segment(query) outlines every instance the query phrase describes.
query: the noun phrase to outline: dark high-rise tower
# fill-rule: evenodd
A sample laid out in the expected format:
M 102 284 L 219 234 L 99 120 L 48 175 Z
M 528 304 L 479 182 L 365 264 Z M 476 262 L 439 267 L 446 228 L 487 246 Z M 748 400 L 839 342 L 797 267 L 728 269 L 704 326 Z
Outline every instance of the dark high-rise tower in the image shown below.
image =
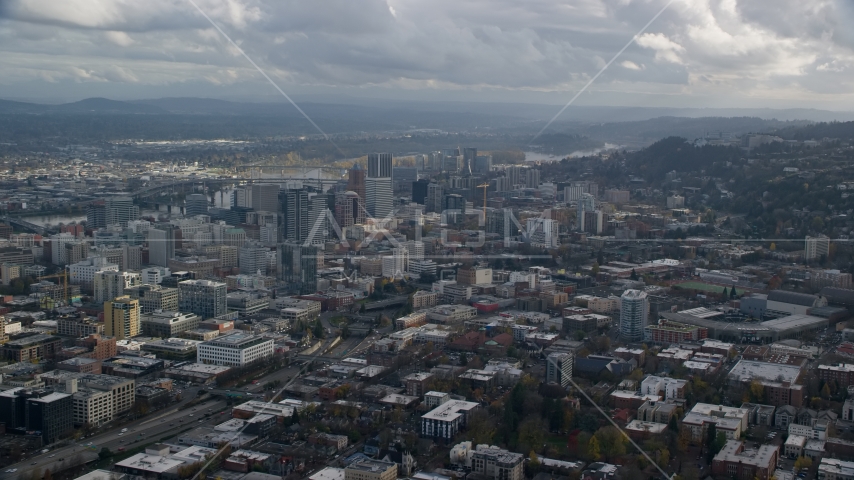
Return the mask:
M 281 206 L 280 229 L 283 240 L 300 244 L 304 242 L 308 236 L 310 225 L 310 203 L 307 189 L 293 189 L 291 190 L 283 190 L 279 192 L 279 199 Z
M 471 174 L 474 167 L 477 156 L 477 148 L 473 148 L 469 147 L 463 149 L 464 164 L 463 167 L 463 173 Z
M 368 155 L 368 178 L 392 178 L 392 155 L 388 153 L 374 153 Z
M 419 204 L 424 205 L 427 199 L 428 191 L 429 180 L 424 179 L 420 179 L 412 183 L 412 201 Z
M 190 218 L 199 215 L 207 215 L 208 213 L 209 202 L 207 196 L 203 194 L 191 194 L 186 197 L 185 202 L 185 217 Z
M 349 179 L 347 187 L 347 190 L 352 191 L 359 195 L 363 200 L 365 196 L 365 183 L 366 173 L 360 164 L 356 163 L 349 171 Z

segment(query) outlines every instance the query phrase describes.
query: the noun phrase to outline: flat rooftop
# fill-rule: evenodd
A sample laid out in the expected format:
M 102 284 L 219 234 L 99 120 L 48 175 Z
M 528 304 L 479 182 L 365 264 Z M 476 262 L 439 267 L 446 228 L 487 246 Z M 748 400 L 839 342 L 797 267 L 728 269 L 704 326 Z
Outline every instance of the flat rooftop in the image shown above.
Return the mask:
M 466 413 L 478 407 L 479 403 L 459 400 L 451 400 L 422 415 L 422 419 L 438 420 L 443 421 L 453 421 Z
M 176 468 L 185 463 L 183 461 L 163 456 L 140 453 L 114 464 L 119 467 L 143 471 L 160 474 L 164 473 L 171 469 Z
M 773 381 L 779 381 L 795 383 L 801 372 L 801 367 L 799 366 L 776 363 L 771 363 L 752 360 L 746 360 L 742 359 L 732 368 L 728 376 L 733 379 L 743 382 L 751 381 L 752 379 L 757 378 Z
M 735 440 L 729 440 L 718 454 L 714 458 L 715 461 L 721 461 L 739 463 L 751 465 L 759 467 L 776 467 L 771 463 L 780 447 L 768 445 L 762 445 L 757 449 L 746 449 L 738 453 L 736 453 L 741 446 L 743 442 Z

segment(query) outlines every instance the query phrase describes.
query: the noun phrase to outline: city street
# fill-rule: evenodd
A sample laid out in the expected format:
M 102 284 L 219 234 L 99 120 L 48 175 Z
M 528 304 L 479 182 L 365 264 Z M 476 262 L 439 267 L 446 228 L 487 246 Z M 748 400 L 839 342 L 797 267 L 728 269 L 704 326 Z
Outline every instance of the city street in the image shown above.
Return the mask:
M 190 409 L 180 410 L 175 406 L 142 419 L 128 423 L 104 433 L 81 439 L 77 443 L 28 458 L 16 464 L 8 466 L 5 470 L 14 468 L 18 470 L 12 473 L 0 472 L 0 480 L 25 478 L 35 469 L 42 471 L 49 469 L 54 472 L 63 469 L 62 463 L 70 461 L 75 455 L 79 455 L 85 460 L 94 460 L 101 449 L 105 447 L 116 453 L 120 448 L 127 449 L 161 440 L 165 437 L 174 435 L 180 431 L 206 423 L 220 423 L 229 417 L 225 401 L 221 399 L 209 399 Z M 182 405 L 189 401 L 189 398 L 180 404 Z M 192 393 L 195 399 L 195 388 Z M 207 418 L 203 416 L 207 414 L 211 415 Z M 122 429 L 128 430 L 122 434 Z

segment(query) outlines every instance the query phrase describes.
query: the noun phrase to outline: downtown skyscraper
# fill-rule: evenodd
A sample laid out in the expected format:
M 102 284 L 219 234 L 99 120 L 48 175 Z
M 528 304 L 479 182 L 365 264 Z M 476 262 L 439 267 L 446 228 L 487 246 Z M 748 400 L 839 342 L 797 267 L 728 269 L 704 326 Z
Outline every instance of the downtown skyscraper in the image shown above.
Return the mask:
M 391 213 L 393 206 L 392 181 L 392 158 L 391 154 L 385 153 L 376 153 L 368 155 L 368 175 L 366 179 L 366 207 L 368 214 L 375 218 L 381 219 L 387 216 Z

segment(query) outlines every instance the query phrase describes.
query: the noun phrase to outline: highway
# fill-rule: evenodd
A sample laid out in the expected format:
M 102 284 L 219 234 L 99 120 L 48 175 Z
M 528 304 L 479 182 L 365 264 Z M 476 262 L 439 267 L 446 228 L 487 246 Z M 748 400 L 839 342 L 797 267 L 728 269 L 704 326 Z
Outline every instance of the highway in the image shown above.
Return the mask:
M 101 448 L 106 447 L 115 453 L 121 448 L 127 449 L 155 442 L 206 422 L 217 424 L 231 417 L 223 399 L 209 399 L 189 409 L 179 410 L 177 405 L 161 412 L 156 412 L 150 416 L 128 423 L 104 433 L 81 439 L 76 443 L 27 458 L 16 464 L 6 467 L 0 475 L 1 480 L 27 479 L 33 470 L 38 469 L 44 473 L 45 468 L 55 472 L 64 468 L 63 463 L 68 463 L 76 454 L 87 460 L 95 459 Z M 195 398 L 197 388 L 192 388 L 183 392 Z M 6 470 L 16 468 L 17 472 L 7 473 Z M 179 405 L 185 405 L 189 399 Z M 206 413 L 211 415 L 205 418 Z M 126 428 L 127 432 L 121 432 Z

